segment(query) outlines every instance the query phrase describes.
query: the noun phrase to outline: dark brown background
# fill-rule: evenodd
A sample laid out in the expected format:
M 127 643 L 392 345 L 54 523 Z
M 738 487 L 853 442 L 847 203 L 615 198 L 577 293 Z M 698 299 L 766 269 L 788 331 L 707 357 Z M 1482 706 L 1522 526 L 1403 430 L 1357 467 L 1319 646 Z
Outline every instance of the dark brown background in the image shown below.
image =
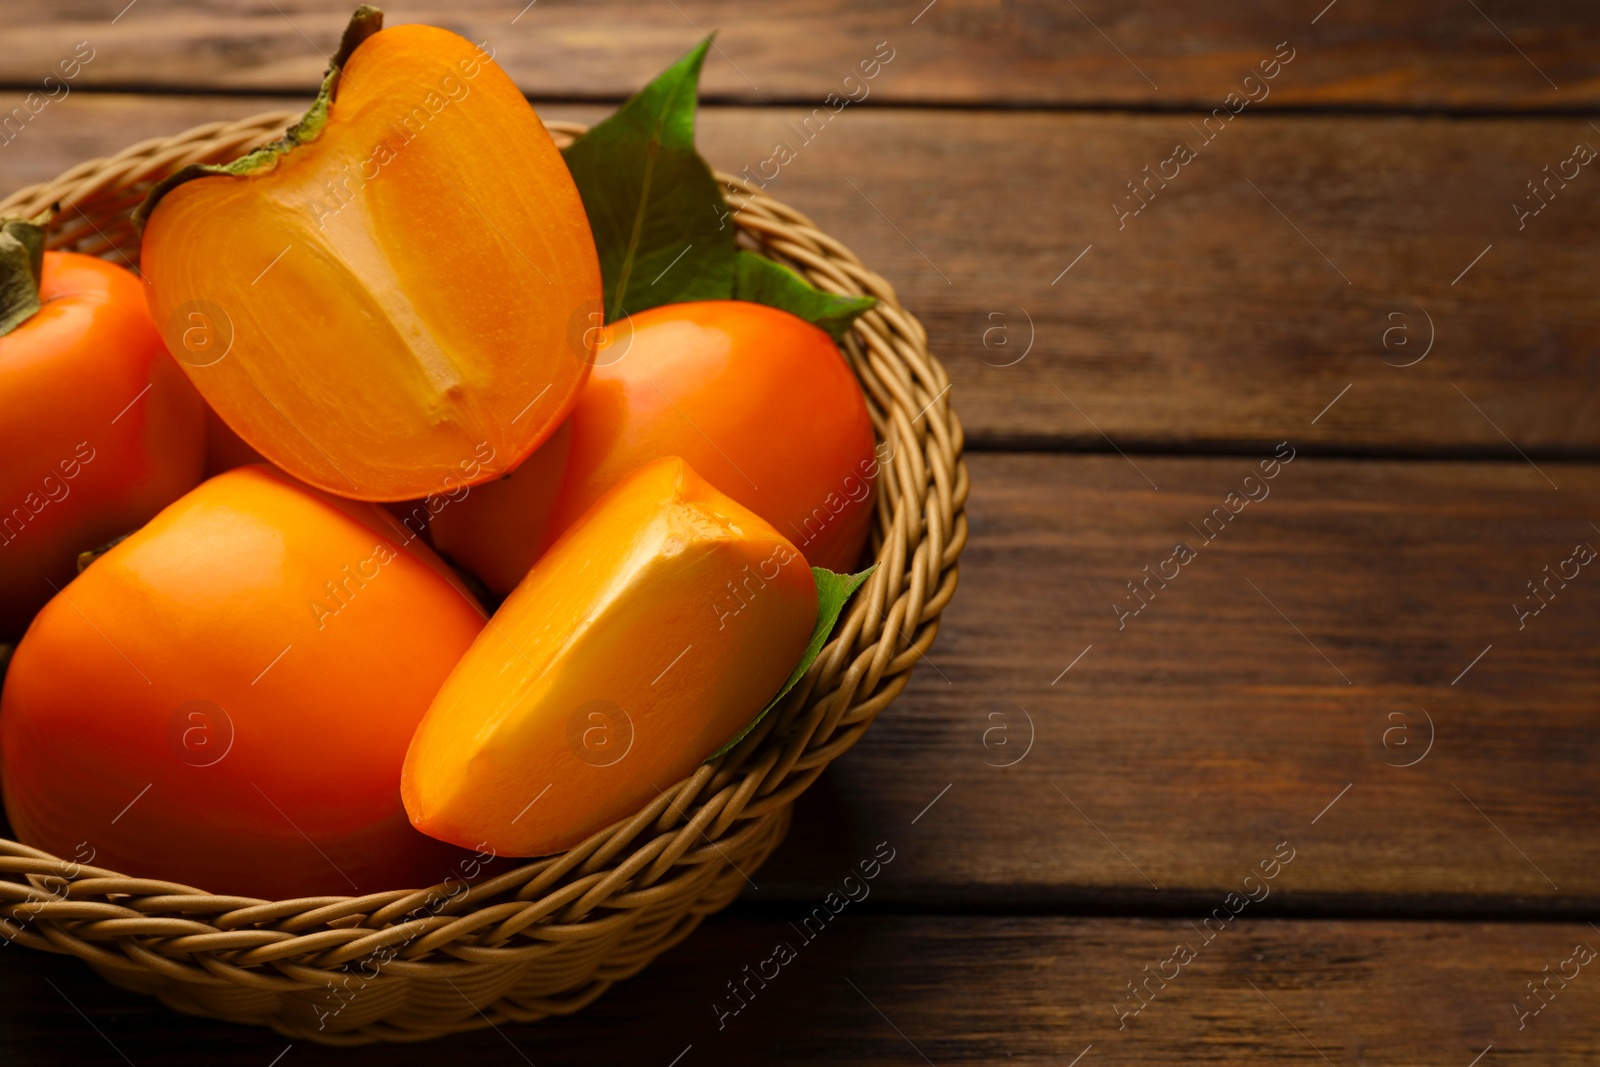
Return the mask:
M 1591 3 L 1478 0 L 1236 2 L 925 0 L 869 7 L 832 0 L 478 3 L 388 3 L 389 22 L 429 21 L 489 43 L 547 117 L 594 120 L 713 27 L 722 30 L 705 72 L 702 150 L 724 171 L 754 166 L 880 44 L 895 50 L 865 100 L 844 110 L 784 168 L 772 189 L 854 247 L 926 322 L 970 435 L 972 539 L 945 629 L 907 692 L 800 803 L 792 836 L 732 911 L 580 1016 L 409 1047 L 332 1052 L 261 1031 L 184 1018 L 105 985 L 77 962 L 0 946 L 0 1046 L 8 1063 L 323 1064 L 1081 1063 L 1600 1063 L 1600 974 L 1586 967 L 1535 1017 L 1525 984 L 1600 938 L 1599 573 L 1588 567 L 1522 628 L 1513 605 L 1581 542 L 1600 544 L 1600 309 L 1594 305 L 1600 172 L 1587 166 L 1520 230 L 1513 204 L 1584 141 L 1600 148 L 1600 14 Z M 0 149 L 0 187 L 13 188 L 143 138 L 307 100 L 349 11 L 318 0 L 68 0 L 50 5 L 5 0 L 0 75 L 7 110 L 84 40 L 95 50 L 72 89 Z M 883 840 L 896 858 L 842 916 L 720 1031 L 711 1004 Z M 1283 43 L 1295 50 L 1270 87 L 1120 230 L 1112 204 Z M 1205 945 L 1194 927 L 1285 841 L 1296 853 L 1264 898 Z M 1282 441 L 1296 456 L 1212 543 L 1192 531 Z M 1182 540 L 1199 554 L 1120 630 L 1113 606 Z M 1181 942 L 1199 953 L 1124 1030 L 1115 1005 Z

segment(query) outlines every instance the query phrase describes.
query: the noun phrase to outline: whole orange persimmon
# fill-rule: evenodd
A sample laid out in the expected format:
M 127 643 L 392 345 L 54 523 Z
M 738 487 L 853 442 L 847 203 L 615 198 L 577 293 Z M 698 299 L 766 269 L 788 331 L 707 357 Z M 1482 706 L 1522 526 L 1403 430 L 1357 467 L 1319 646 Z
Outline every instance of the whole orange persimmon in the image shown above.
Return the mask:
M 399 771 L 412 734 L 434 694 L 483 624 L 481 609 L 438 558 L 378 507 L 322 495 L 263 465 L 230 470 L 200 485 L 94 562 L 41 611 L 15 651 L 0 701 L 0 783 L 15 835 L 26 844 L 129 874 L 178 882 L 219 893 L 271 898 L 362 893 L 433 885 L 456 873 L 461 854 L 413 830 L 401 805 Z
M 859 384 L 828 333 L 783 310 L 740 300 L 685 302 L 657 307 L 606 327 L 597 347 L 596 365 L 568 421 L 567 461 L 554 488 L 556 465 L 531 461 L 486 492 L 474 492 L 433 516 L 432 535 L 439 549 L 473 567 L 495 592 L 506 593 L 554 540 L 613 486 L 644 464 L 666 456 L 679 455 L 713 485 L 766 520 L 795 545 L 810 564 L 847 572 L 858 562 L 870 529 L 877 464 L 872 426 Z
M 0 239 L 15 255 L 0 268 L 13 274 L 0 291 L 0 427 L 0 640 L 14 639 L 58 588 L 72 579 L 77 556 L 137 527 L 200 481 L 203 456 L 202 402 L 168 355 L 146 307 L 142 283 L 126 269 L 96 258 L 69 252 L 46 252 L 30 265 L 9 232 Z M 8 306 L 37 301 L 33 310 Z
M 584 315 L 601 303 L 601 274 L 583 202 L 553 140 L 516 84 L 481 48 L 446 30 L 416 24 L 382 29 L 380 11 L 359 7 L 316 103 L 285 137 L 226 166 L 190 166 L 158 184 L 133 218 L 143 222 L 142 257 L 155 319 L 194 385 L 238 436 L 270 461 L 309 484 L 358 500 L 399 501 L 439 492 L 452 481 L 487 482 L 512 469 L 547 438 L 567 414 L 590 368 Z

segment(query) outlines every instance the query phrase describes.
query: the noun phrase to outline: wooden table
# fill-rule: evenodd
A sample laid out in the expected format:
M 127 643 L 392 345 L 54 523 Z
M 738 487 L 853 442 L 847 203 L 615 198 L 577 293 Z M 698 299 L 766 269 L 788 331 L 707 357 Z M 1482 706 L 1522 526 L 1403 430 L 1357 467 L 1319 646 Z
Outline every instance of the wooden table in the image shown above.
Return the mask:
M 874 8 L 839 0 L 390 3 L 390 21 L 432 21 L 489 43 L 547 117 L 594 120 L 711 28 L 722 28 L 706 71 L 702 150 L 725 171 L 759 167 L 783 141 L 795 154 L 771 185 L 891 279 L 928 326 L 970 437 L 972 539 L 945 629 L 909 689 L 801 801 L 791 838 L 731 911 L 579 1016 L 410 1047 L 333 1052 L 256 1030 L 185 1018 L 104 985 L 77 962 L 0 947 L 0 1046 L 4 1063 L 268 1064 L 1050 1064 L 1303 1062 L 1454 1065 L 1600 1062 L 1600 974 L 1573 961 L 1600 945 L 1600 574 L 1575 561 L 1600 544 L 1600 171 L 1573 161 L 1575 145 L 1600 146 L 1600 13 L 1588 2 L 1239 0 L 1223 11 L 1178 0 L 920 0 Z M 50 6 L 6 0 L 0 72 L 9 108 L 82 40 L 94 50 L 72 88 L 0 147 L 0 186 L 11 188 L 146 137 L 307 100 L 348 11 L 323 0 L 63 0 Z M 727 989 L 884 841 L 895 857 L 878 879 L 738 1013 Z M 795 131 L 826 93 L 868 93 L 805 143 Z M 846 80 L 883 42 L 894 56 L 869 83 Z

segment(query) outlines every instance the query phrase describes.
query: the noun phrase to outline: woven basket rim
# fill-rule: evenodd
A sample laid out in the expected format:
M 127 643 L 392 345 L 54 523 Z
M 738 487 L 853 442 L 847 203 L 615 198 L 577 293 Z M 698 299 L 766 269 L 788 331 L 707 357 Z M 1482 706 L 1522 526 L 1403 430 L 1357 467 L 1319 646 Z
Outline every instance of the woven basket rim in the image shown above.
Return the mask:
M 851 602 L 828 644 L 788 698 L 737 746 L 662 792 L 660 798 L 561 854 L 527 860 L 486 880 L 450 878 L 436 885 L 366 894 L 274 900 L 211 894 L 204 889 L 82 865 L 11 840 L 0 839 L 0 936 L 44 950 L 79 955 L 121 985 L 136 971 L 174 985 L 152 991 L 180 1010 L 227 1015 L 192 996 L 208 984 L 302 991 L 400 931 L 409 931 L 392 962 L 399 970 L 508 965 L 552 941 L 604 936 L 673 895 L 695 891 L 703 905 L 716 878 L 729 882 L 730 853 L 764 858 L 786 829 L 791 804 L 829 762 L 848 749 L 905 685 L 912 667 L 931 645 L 956 584 L 958 558 L 967 538 L 962 426 L 949 402 L 949 378 L 927 349 L 927 332 L 901 305 L 892 286 L 806 217 L 743 179 L 718 172 L 742 246 L 788 264 L 819 288 L 845 295 L 873 294 L 879 306 L 859 317 L 841 347 L 863 387 L 881 454 L 872 550 L 877 569 Z M 191 162 L 226 160 L 270 139 L 301 114 L 276 109 L 233 122 L 212 122 L 78 164 L 52 179 L 19 189 L 0 202 L 0 215 L 30 215 L 59 204 L 50 247 L 70 247 L 137 265 L 117 238 L 127 213 L 153 181 Z M 532 1008 L 508 998 L 462 1022 L 409 1027 L 405 1019 L 387 1019 L 345 1035 L 311 1032 L 297 1021 L 250 1017 L 288 1034 L 326 1042 L 407 1039 L 580 1008 L 616 976 Z M 679 921 L 632 970 L 690 930 L 714 904 Z M 583 134 L 581 123 L 545 122 L 559 143 Z M 459 883 L 441 906 L 433 904 L 454 880 Z

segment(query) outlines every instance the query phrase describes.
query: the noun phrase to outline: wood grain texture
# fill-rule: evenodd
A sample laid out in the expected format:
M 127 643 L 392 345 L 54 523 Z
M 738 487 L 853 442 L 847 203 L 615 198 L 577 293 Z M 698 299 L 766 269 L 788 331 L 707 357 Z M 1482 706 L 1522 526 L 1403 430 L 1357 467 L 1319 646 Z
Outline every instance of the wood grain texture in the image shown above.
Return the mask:
M 1587 165 L 1520 229 L 1512 205 L 1546 166 L 1557 169 L 1580 140 L 1600 147 L 1600 133 L 1583 121 L 1240 115 L 1140 211 L 1120 222 L 1112 204 L 1135 205 L 1124 184 L 1169 157 L 1178 139 L 1199 144 L 1194 117 L 844 110 L 807 143 L 796 133 L 808 113 L 786 108 L 711 108 L 700 121 L 703 150 L 724 171 L 779 174 L 770 189 L 853 247 L 927 324 L 972 441 L 979 446 L 1253 449 L 1292 434 L 1303 447 L 1384 452 L 1596 455 L 1600 436 L 1600 328 L 1587 280 L 1600 268 L 1600 172 Z M 284 100 L 76 95 L 45 109 L 0 152 L 0 185 L 10 189 L 139 139 L 292 103 Z M 596 121 L 605 108 L 557 103 L 541 109 L 549 117 Z M 778 141 L 793 148 L 792 162 L 773 164 Z
M 1600 935 L 1587 924 L 1541 925 L 1233 921 L 1217 927 L 1209 944 L 1188 922 L 1035 918 L 857 916 L 847 907 L 807 943 L 794 929 L 807 913 L 798 906 L 787 919 L 715 919 L 646 972 L 617 986 L 578 1016 L 482 1031 L 418 1045 L 332 1050 L 252 1029 L 187 1018 L 102 983 L 76 961 L 36 954 L 6 960 L 0 971 L 0 1019 L 7 1030 L 6 1063 L 15 1067 L 133 1064 L 313 1067 L 336 1064 L 433 1065 L 443 1062 L 502 1064 L 638 1063 L 680 1067 L 759 1064 L 948 1065 L 1002 1063 L 1056 1067 L 1119 1064 L 1397 1063 L 1465 1067 L 1492 1044 L 1486 1063 L 1571 1064 L 1600 1062 L 1600 979 L 1592 962 L 1563 988 L 1552 979 L 1544 1008 L 1519 1030 L 1515 1004 L 1538 1004 L 1523 984 L 1559 970 L 1579 943 L 1600 948 Z M 746 1008 L 723 1019 L 712 1005 L 737 1006 L 725 985 L 772 958 L 777 942 L 789 942 L 795 955 L 763 988 L 752 979 Z M 1172 980 L 1150 979 L 1148 1004 L 1119 1030 L 1120 1013 L 1138 1005 L 1127 985 L 1164 969 Z M 1180 970 L 1171 961 L 1176 945 L 1189 945 L 1195 957 Z M 901 875 L 890 865 L 878 882 Z
M 1512 605 L 1538 606 L 1526 585 L 1560 569 L 1580 542 L 1600 547 L 1600 467 L 1545 465 L 1558 490 L 1527 464 L 1294 460 L 1263 483 L 1256 458 L 1201 459 L 988 455 L 970 457 L 972 538 L 963 556 L 962 584 L 929 657 L 903 695 L 800 801 L 791 838 L 758 877 L 761 898 L 807 899 L 880 839 L 900 845 L 899 876 L 884 897 L 928 907 L 1207 909 L 1287 840 L 1300 855 L 1261 908 L 1371 914 L 1386 910 L 1592 915 L 1600 904 L 1600 838 L 1584 829 L 1600 823 L 1600 733 L 1593 728 L 1600 689 L 1600 569 L 1569 563 L 1577 578 L 1549 585 L 1549 607 L 1521 620 Z M 1120 622 L 1113 605 L 1139 607 L 1125 583 L 1145 581 L 1146 566 L 1178 577 L 1148 586 L 1148 605 Z M 1181 541 L 1196 553 L 1188 564 L 1165 564 Z M 1250 492 L 1268 496 L 1223 519 Z
M 759 6 L 716 0 L 641 5 L 615 0 L 440 4 L 435 1 L 385 3 L 389 24 L 426 21 L 487 43 L 530 95 L 570 98 L 623 98 L 708 32 L 719 29 L 718 48 L 706 65 L 706 89 L 714 98 L 745 101 L 819 101 L 887 40 L 897 56 L 870 88 L 878 101 L 956 104 L 1123 107 L 1212 107 L 1283 40 L 1297 50 L 1295 64 L 1275 85 L 1264 106 L 1512 110 L 1592 108 L 1600 98 L 1600 16 L 1581 0 L 1518 6 L 1499 0 L 1474 6 L 1445 0 L 1401 4 L 1356 0 L 1198 5 L 1172 0 L 995 3 L 991 0 L 917 0 L 870 6 L 827 0 Z M 46 5 L 7 0 L 7 47 L 0 59 L 0 83 L 36 83 L 80 40 L 91 42 L 95 56 L 79 76 L 86 85 L 302 91 L 314 87 L 353 5 L 347 0 L 288 0 L 268 5 L 216 0 L 181 5 L 73 0 Z

